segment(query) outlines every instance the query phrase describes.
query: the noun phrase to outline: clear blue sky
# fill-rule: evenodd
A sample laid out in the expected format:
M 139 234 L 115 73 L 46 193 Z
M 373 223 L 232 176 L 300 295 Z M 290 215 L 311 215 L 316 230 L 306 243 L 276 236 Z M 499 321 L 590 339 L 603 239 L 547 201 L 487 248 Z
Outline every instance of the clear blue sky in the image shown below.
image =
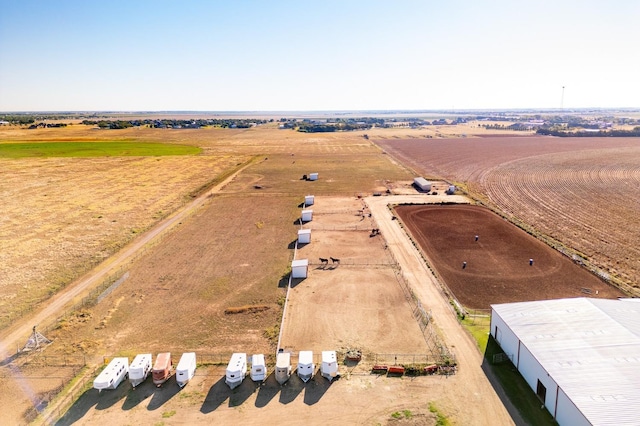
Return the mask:
M 501 0 L 276 1 L 40 0 L 0 0 L 0 111 L 151 110 L 253 111 L 378 109 L 555 108 L 604 107 L 640 107 L 640 0 L 529 1 Z

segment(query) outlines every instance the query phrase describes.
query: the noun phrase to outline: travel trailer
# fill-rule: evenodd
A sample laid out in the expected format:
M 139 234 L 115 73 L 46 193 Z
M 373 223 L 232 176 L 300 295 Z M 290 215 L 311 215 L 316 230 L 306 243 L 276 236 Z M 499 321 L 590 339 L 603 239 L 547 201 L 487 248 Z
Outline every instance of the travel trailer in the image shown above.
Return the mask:
M 311 379 L 314 373 L 315 369 L 315 365 L 313 362 L 313 351 L 299 351 L 297 373 L 301 380 L 306 383 Z
M 291 370 L 290 353 L 286 352 L 279 352 L 277 355 L 275 375 L 276 380 L 282 385 L 289 379 L 291 374 Z
M 321 375 L 327 379 L 331 382 L 335 378 L 338 376 L 338 366 L 336 356 L 336 351 L 322 351 Z
M 252 381 L 261 382 L 265 380 L 267 376 L 267 371 L 264 356 L 263 354 L 254 354 L 251 359 L 251 369 L 250 376 Z

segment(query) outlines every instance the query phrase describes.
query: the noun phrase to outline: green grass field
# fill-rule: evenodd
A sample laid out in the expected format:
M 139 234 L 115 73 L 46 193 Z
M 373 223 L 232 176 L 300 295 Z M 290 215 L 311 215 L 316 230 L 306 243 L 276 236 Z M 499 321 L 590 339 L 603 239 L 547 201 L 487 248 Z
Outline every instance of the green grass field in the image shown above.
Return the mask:
M 0 143 L 0 158 L 27 158 L 32 157 L 36 158 L 57 157 L 112 157 L 135 156 L 160 156 L 183 155 L 197 155 L 203 150 L 198 147 L 183 145 L 127 141 L 103 141 L 87 142 L 58 141 L 48 142 Z

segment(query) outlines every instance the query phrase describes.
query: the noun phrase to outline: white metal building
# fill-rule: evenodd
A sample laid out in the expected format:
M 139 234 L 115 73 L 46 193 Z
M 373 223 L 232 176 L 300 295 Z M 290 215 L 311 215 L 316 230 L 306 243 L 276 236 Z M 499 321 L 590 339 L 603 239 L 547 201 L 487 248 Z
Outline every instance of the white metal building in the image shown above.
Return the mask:
M 304 201 L 305 206 L 310 206 L 314 204 L 315 199 L 314 195 L 306 195 L 305 198 L 305 203 Z
M 308 259 L 302 259 L 298 260 L 293 260 L 291 264 L 291 270 L 292 278 L 306 278 L 308 273 Z
M 431 191 L 432 184 L 428 181 L 422 177 L 418 177 L 414 178 L 414 184 L 416 188 L 422 191 L 428 192 Z
M 509 303 L 492 305 L 491 333 L 524 378 L 559 424 L 575 426 L 588 425 L 638 425 L 640 409 L 640 299 L 625 299 L 615 300 L 588 298 L 573 298 L 541 301 Z
M 300 229 L 302 230 L 298 230 L 298 243 L 301 244 L 306 244 L 310 243 L 311 235 L 311 229 Z
M 313 210 L 311 209 L 303 209 L 301 212 L 301 221 L 304 222 L 308 222 L 312 220 L 313 212 Z

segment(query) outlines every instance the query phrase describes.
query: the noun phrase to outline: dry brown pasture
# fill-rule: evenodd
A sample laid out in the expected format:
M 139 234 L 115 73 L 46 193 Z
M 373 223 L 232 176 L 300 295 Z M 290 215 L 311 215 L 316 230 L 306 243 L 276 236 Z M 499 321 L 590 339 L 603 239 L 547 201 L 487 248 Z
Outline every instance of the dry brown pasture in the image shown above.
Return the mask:
M 288 245 L 295 237 L 295 223 L 304 194 L 368 193 L 385 188 L 385 181 L 408 180 L 412 175 L 394 163 L 375 146 L 358 134 L 317 136 L 265 127 L 243 130 L 200 129 L 191 130 L 129 129 L 121 131 L 100 131 L 72 125 L 68 128 L 29 131 L 1 129 L 1 140 L 106 140 L 129 139 L 200 145 L 205 153 L 196 157 L 163 158 L 3 160 L 2 205 L 11 209 L 10 219 L 3 224 L 3 244 L 11 248 L 10 264 L 17 266 L 11 282 L 3 284 L 2 294 L 12 307 L 30 302 L 33 294 L 49 292 L 52 281 L 64 285 L 98 260 L 102 259 L 184 203 L 194 191 L 256 154 L 268 158 L 252 165 L 158 245 L 149 248 L 130 268 L 130 277 L 93 308 L 68 316 L 50 336 L 55 342 L 46 349 L 47 355 L 86 355 L 90 363 L 115 354 L 132 355 L 138 351 L 191 350 L 225 354 L 241 346 L 248 351 L 267 351 L 274 344 L 264 332 L 277 333 L 281 297 L 280 278 L 286 273 L 292 252 Z M 16 385 L 9 379 L 0 384 L 0 404 L 13 407 L 6 421 L 19 423 L 30 404 L 27 394 L 7 392 Z M 253 304 L 268 305 L 272 309 L 252 314 L 224 315 L 226 308 Z M 28 391 L 37 395 L 57 384 L 28 379 Z M 26 275 L 23 263 L 27 257 L 39 260 L 28 268 L 42 270 L 32 277 Z M 299 177 L 314 171 L 321 173 L 319 182 L 306 182 Z M 21 375 L 37 377 L 38 367 L 22 366 Z
M 549 236 L 581 254 L 588 261 L 613 278 L 629 284 L 628 291 L 640 294 L 640 249 L 637 243 L 640 239 L 640 169 L 640 141 L 636 138 L 485 137 L 487 138 L 443 139 L 379 140 L 379 146 L 426 177 L 440 177 L 459 184 L 475 197 L 502 212 L 512 220 L 530 225 L 538 232 Z

